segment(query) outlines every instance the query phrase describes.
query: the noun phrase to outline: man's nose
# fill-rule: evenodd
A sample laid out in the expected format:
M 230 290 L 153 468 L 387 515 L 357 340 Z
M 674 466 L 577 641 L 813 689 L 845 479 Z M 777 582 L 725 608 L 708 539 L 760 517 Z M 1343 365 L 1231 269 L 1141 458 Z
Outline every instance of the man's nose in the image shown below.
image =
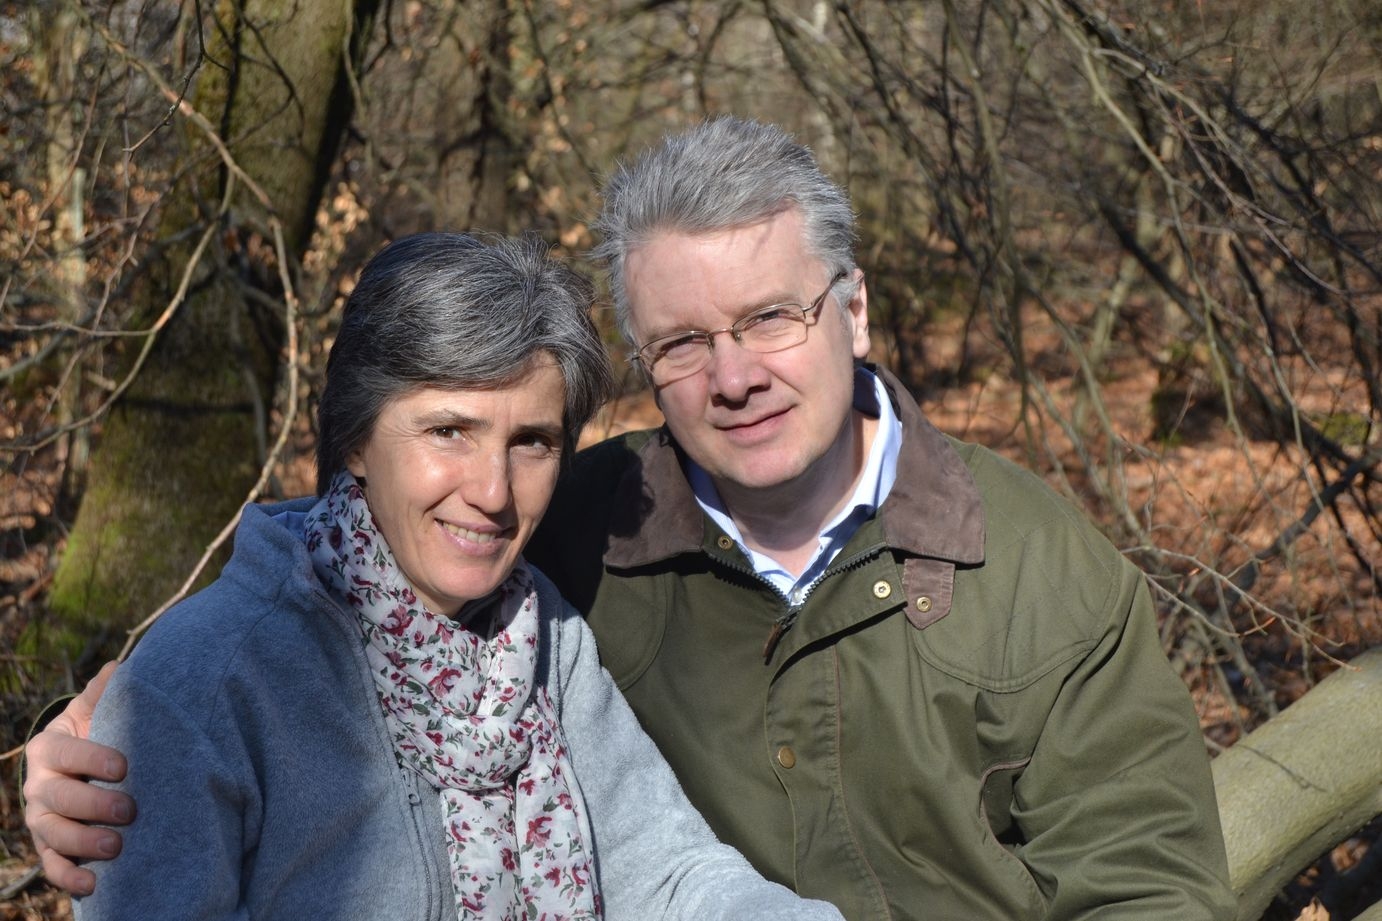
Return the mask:
M 760 354 L 752 352 L 742 346 L 730 331 L 727 330 L 715 336 L 706 372 L 709 376 L 712 392 L 731 402 L 739 402 L 746 398 L 751 392 L 767 383 L 768 375 Z

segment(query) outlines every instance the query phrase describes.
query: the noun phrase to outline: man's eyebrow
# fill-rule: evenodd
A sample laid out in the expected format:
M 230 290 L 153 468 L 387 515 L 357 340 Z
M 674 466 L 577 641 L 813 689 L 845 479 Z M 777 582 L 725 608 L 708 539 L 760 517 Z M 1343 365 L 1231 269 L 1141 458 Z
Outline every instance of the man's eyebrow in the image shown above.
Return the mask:
M 767 295 L 740 307 L 736 310 L 734 322 L 756 311 L 772 306 L 789 303 L 804 305 L 799 294 L 788 292 Z M 664 326 L 654 327 L 655 331 L 649 334 L 648 341 L 689 332 L 702 332 L 708 329 L 704 326 L 684 326 Z
M 784 292 L 767 296 L 748 306 L 743 309 L 741 316 L 766 307 L 789 303 L 798 303 L 802 300 L 800 294 L 796 292 Z

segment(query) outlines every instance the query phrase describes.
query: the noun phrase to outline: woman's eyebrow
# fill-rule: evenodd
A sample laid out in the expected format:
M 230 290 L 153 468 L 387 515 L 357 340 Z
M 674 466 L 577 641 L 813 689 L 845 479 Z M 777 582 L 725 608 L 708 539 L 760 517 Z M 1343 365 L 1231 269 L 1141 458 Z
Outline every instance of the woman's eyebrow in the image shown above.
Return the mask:
M 557 423 L 533 423 L 520 426 L 517 430 L 517 434 L 532 435 L 538 435 L 553 441 L 560 441 L 564 436 L 565 426 L 559 422 Z
M 418 414 L 413 420 L 416 427 L 421 430 L 446 427 L 475 432 L 485 432 L 495 427 L 493 420 L 446 409 L 436 409 Z M 563 437 L 564 427 L 561 420 L 550 422 L 542 421 L 520 424 L 514 428 L 518 434 L 535 434 L 555 440 L 559 440 Z
M 430 410 L 419 414 L 413 418 L 414 423 L 418 428 L 425 429 L 441 427 L 447 427 L 481 431 L 489 429 L 493 424 L 492 420 L 473 416 L 457 411 L 443 408 Z

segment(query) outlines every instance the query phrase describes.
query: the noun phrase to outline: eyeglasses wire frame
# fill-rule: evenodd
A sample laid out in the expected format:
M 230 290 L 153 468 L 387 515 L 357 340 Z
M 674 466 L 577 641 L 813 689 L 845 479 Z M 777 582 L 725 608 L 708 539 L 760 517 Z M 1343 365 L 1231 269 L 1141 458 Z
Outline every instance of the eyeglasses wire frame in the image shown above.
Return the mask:
M 807 318 L 821 308 L 835 286 L 849 275 L 847 271 L 842 271 L 835 274 L 823 292 L 806 307 L 791 301 L 764 306 L 742 317 L 730 326 L 712 330 L 685 330 L 658 337 L 645 344 L 628 356 L 629 361 L 642 367 L 655 383 L 665 383 L 697 373 L 708 363 L 713 353 L 715 337 L 722 333 L 729 333 L 737 344 L 749 351 L 761 354 L 783 351 L 806 342 Z M 745 336 L 773 313 L 789 308 L 800 311 L 800 315 L 789 318 L 799 324 L 801 334 L 792 336 L 790 341 L 752 338 Z M 688 344 L 704 345 L 704 349 L 694 353 L 695 357 L 667 370 L 677 377 L 663 379 L 656 371 L 664 356 L 656 353 L 677 340 L 686 340 Z

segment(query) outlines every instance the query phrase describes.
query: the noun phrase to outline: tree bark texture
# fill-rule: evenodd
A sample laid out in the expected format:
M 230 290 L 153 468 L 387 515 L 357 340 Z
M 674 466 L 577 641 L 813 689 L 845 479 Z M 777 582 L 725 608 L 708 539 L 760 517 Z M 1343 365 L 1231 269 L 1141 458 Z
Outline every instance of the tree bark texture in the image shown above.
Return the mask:
M 79 163 L 79 123 L 75 93 L 77 85 L 77 62 L 85 51 L 86 40 L 79 27 L 74 0 L 66 0 L 50 13 L 48 28 L 36 30 L 41 37 L 35 63 L 36 81 L 47 112 L 46 179 L 53 201 L 53 238 L 56 250 L 51 281 L 62 319 L 76 326 L 83 323 L 84 302 L 82 294 L 87 282 L 86 261 L 82 248 L 86 171 Z M 79 480 L 84 473 L 89 445 L 87 427 L 78 427 L 58 442 L 58 452 L 68 474 Z M 55 422 L 68 427 L 78 415 L 82 375 L 73 373 L 60 383 Z M 71 357 L 70 349 L 61 349 L 55 357 L 54 367 L 66 366 Z M 37 8 L 30 13 L 36 22 L 45 14 Z
M 281 297 L 271 226 L 277 221 L 291 259 L 306 245 L 329 163 L 347 124 L 343 74 L 356 9 L 369 4 L 347 0 L 225 0 L 204 30 L 208 46 L 190 102 L 220 138 L 229 156 L 268 199 L 268 209 L 243 178 L 232 176 L 216 143 L 196 120 L 174 115 L 171 140 L 182 145 L 175 162 L 189 165 L 165 202 L 157 238 L 133 291 L 144 329 L 172 303 L 208 221 L 219 224 L 213 239 L 192 270 L 185 300 L 160 335 L 142 370 L 107 418 L 81 509 L 57 570 L 50 598 L 52 618 L 27 644 L 44 660 L 107 651 L 119 631 L 138 621 L 177 589 L 215 535 L 234 514 L 258 475 L 284 335 L 282 320 L 266 305 Z

